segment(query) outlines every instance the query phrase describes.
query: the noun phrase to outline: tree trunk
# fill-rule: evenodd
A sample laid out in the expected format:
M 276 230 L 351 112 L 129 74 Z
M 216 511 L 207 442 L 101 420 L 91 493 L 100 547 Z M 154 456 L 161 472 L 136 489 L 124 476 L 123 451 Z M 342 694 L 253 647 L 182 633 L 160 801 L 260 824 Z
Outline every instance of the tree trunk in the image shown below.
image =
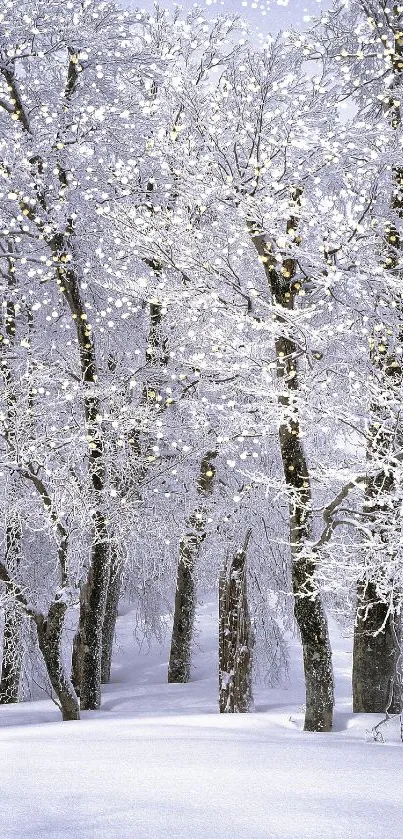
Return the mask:
M 305 544 L 311 535 L 311 494 L 309 473 L 300 437 L 298 409 L 289 392 L 298 388 L 296 369 L 297 348 L 291 339 L 280 338 L 276 340 L 277 372 L 279 380 L 285 380 L 285 391 L 279 397 L 279 403 L 284 409 L 284 417 L 289 417 L 287 422 L 282 422 L 279 429 L 280 447 L 285 477 L 290 493 L 290 540 L 292 567 L 292 582 L 295 601 L 294 614 L 300 633 L 302 643 L 306 693 L 306 708 L 304 729 L 310 731 L 330 731 L 332 727 L 334 693 L 330 643 L 326 615 L 319 595 L 314 586 L 315 564 L 305 553 Z
M 247 547 L 250 536 L 248 532 L 243 548 L 234 555 L 221 574 L 219 588 L 219 705 L 220 713 L 242 713 L 250 711 L 253 707 L 252 680 L 252 660 L 253 636 L 248 606 L 247 591 Z
M 314 584 L 315 564 L 305 549 L 306 542 L 311 538 L 311 489 L 308 467 L 300 435 L 300 420 L 297 399 L 299 388 L 297 363 L 299 349 L 293 338 L 288 336 L 286 312 L 294 309 L 300 286 L 294 279 L 296 271 L 296 260 L 283 255 L 281 269 L 259 224 L 251 221 L 248 224 L 253 243 L 263 264 L 270 289 L 276 305 L 276 319 L 279 329 L 279 335 L 275 342 L 277 380 L 280 387 L 278 401 L 281 411 L 279 434 L 280 449 L 285 479 L 289 496 L 290 543 L 292 568 L 292 582 L 295 601 L 294 612 L 302 642 L 306 693 L 306 708 L 304 729 L 310 731 L 330 731 L 332 727 L 334 691 L 330 643 L 326 616 L 319 593 Z M 297 214 L 287 221 L 286 233 L 290 234 L 298 228 Z M 297 212 L 302 189 L 295 189 L 292 201 Z
M 102 632 L 109 574 L 109 564 L 110 558 L 104 499 L 106 478 L 103 433 L 98 419 L 101 414 L 101 406 L 96 391 L 99 374 L 92 327 L 88 320 L 88 311 L 82 298 L 80 267 L 81 261 L 74 249 L 75 217 L 73 213 L 65 220 L 60 230 L 48 229 L 37 209 L 26 203 L 24 207 L 25 214 L 36 226 L 52 255 L 59 288 L 67 302 L 75 327 L 78 346 L 83 394 L 83 409 L 85 420 L 85 430 L 88 441 L 88 469 L 92 493 L 93 512 L 91 525 L 93 538 L 90 569 L 85 587 L 85 598 L 81 601 L 86 605 L 87 613 L 80 617 L 82 649 L 79 656 L 82 666 L 80 670 L 82 678 L 81 690 L 82 708 L 95 709 L 100 707 Z M 1 70 L 15 101 L 17 117 L 23 131 L 29 136 L 31 132 L 29 116 L 15 77 L 15 66 Z M 77 56 L 73 48 L 69 47 L 67 73 L 64 95 L 66 118 L 69 105 L 78 85 L 79 75 Z M 57 168 L 57 176 L 64 194 L 68 190 L 69 180 L 67 173 L 61 164 Z M 48 195 L 38 188 L 37 193 L 38 205 L 47 213 Z M 46 163 L 36 154 L 32 161 L 34 172 L 43 172 Z
M 110 678 L 112 655 L 119 601 L 121 588 L 122 574 L 122 563 L 116 552 L 116 550 L 112 549 L 111 573 L 109 581 L 102 635 L 101 683 L 105 684 L 110 682 Z
M 353 711 L 363 713 L 400 712 L 403 706 L 399 687 L 401 675 L 396 672 L 401 640 L 401 623 L 396 609 L 390 611 L 390 604 L 380 600 L 374 581 L 360 580 L 357 585 L 357 608 L 354 635 L 353 658 Z M 380 399 L 371 405 L 372 422 L 367 445 L 367 461 L 379 464 L 387 462 L 387 467 L 377 478 L 368 480 L 366 492 L 367 500 L 366 511 L 380 534 L 386 552 L 388 541 L 388 515 L 400 515 L 396 504 L 393 509 L 395 478 L 390 462 L 393 451 L 402 447 L 402 433 L 400 411 L 389 410 L 389 402 L 384 393 L 390 390 L 392 407 L 395 402 L 394 394 L 401 386 L 402 378 L 401 352 L 403 341 L 403 325 L 399 323 L 399 330 L 396 344 L 389 336 L 388 324 L 384 323 L 383 333 L 374 330 L 371 343 L 371 359 L 375 372 L 375 381 L 382 381 Z M 386 228 L 385 245 L 386 258 L 384 267 L 392 273 L 392 279 L 400 280 L 402 245 L 401 222 L 403 218 L 403 169 L 397 166 L 394 170 L 394 188 L 391 200 L 391 221 Z M 391 4 L 389 23 L 394 42 L 394 49 L 390 55 L 393 74 L 390 86 L 390 98 L 384 105 L 393 129 L 402 128 L 400 97 L 395 98 L 394 89 L 400 90 L 403 76 L 403 42 L 401 30 L 401 14 L 397 5 Z M 379 16 L 374 12 L 375 31 L 379 37 L 378 44 L 385 37 L 383 12 L 379 11 Z M 398 312 L 402 313 L 402 296 L 397 292 L 393 304 Z M 379 323 L 385 320 L 383 308 L 379 314 Z M 382 520 L 386 515 L 386 526 L 382 528 Z M 391 601 L 396 600 L 391 589 Z
M 192 646 L 196 603 L 195 564 L 199 554 L 201 545 L 205 538 L 206 509 L 200 505 L 188 519 L 188 525 L 191 529 L 181 541 L 180 545 L 175 598 L 173 627 L 168 672 L 168 683 L 187 683 L 190 678 Z M 203 497 L 208 497 L 212 492 L 215 473 L 213 461 L 217 455 L 217 451 L 208 451 L 202 458 L 197 486 L 198 493 Z
M 91 562 L 87 580 L 83 587 L 84 595 L 80 600 L 80 627 L 78 637 L 75 641 L 75 657 L 80 660 L 79 670 L 73 665 L 74 677 L 81 673 L 81 681 L 79 689 L 82 709 L 99 709 L 101 697 L 102 628 L 103 624 L 110 570 L 109 534 L 103 508 L 106 474 L 103 437 L 98 420 L 101 410 L 99 400 L 95 393 L 98 372 L 95 348 L 91 327 L 88 323 L 85 307 L 81 297 L 78 275 L 71 269 L 60 268 L 59 272 L 65 295 L 74 318 L 78 340 L 82 377 L 84 388 L 84 408 L 86 427 L 89 442 L 88 465 L 94 500 L 94 511 L 92 517 L 92 539 Z M 63 239 L 59 242 L 58 237 L 54 237 L 54 247 L 59 256 L 64 243 Z M 77 649 L 81 643 L 82 650 Z M 76 689 L 79 684 L 75 681 Z
M 71 681 L 66 674 L 63 662 L 61 645 L 64 620 L 67 607 L 65 603 L 56 601 L 51 606 L 46 619 L 36 620 L 39 647 L 43 657 L 52 687 L 59 701 L 63 720 L 68 721 L 80 719 L 79 703 Z
M 102 637 L 110 570 L 108 536 L 104 519 L 98 510 L 96 522 L 97 541 L 93 545 L 90 569 L 87 580 L 81 589 L 79 626 L 73 646 L 72 680 L 80 696 L 80 705 L 83 710 L 99 710 L 101 702 L 101 673 L 102 651 Z
M 357 713 L 396 713 L 402 709 L 399 685 L 400 676 L 396 671 L 400 651 L 401 633 L 400 618 L 397 611 L 397 593 L 391 590 L 386 602 L 380 598 L 375 579 L 358 580 L 357 589 L 356 614 L 354 632 L 352 681 L 353 711 Z M 393 470 L 381 470 L 377 477 L 367 479 L 365 511 L 370 525 L 380 536 L 381 543 L 387 552 L 389 537 L 390 515 L 399 516 L 397 505 L 393 505 L 393 493 L 395 485 Z M 396 445 L 395 432 L 397 422 L 395 416 L 386 416 L 388 409 L 379 404 L 372 404 L 371 409 L 373 420 L 369 435 L 367 449 L 367 460 L 374 465 L 382 464 L 392 455 Z M 372 351 L 372 359 L 378 370 L 390 379 L 390 369 L 384 363 L 383 359 Z M 400 368 L 393 368 L 393 378 L 401 378 Z
M 174 612 L 174 618 L 168 672 L 168 683 L 187 683 L 190 678 L 192 642 L 196 603 L 196 589 L 194 575 L 194 569 L 195 557 L 198 551 L 199 537 L 195 534 L 188 534 L 180 543 L 180 555 L 178 565 Z
M 80 705 L 83 710 L 99 710 L 101 703 L 101 672 L 102 650 L 102 633 L 107 593 L 109 573 L 109 567 L 105 562 L 105 556 L 104 545 L 99 545 L 94 548 L 92 564 L 86 585 L 86 606 L 83 624 L 83 631 L 82 640 L 83 644 L 82 667 L 82 677 L 80 693 Z
M 326 617 L 320 597 L 317 593 L 311 599 L 302 593 L 304 589 L 309 590 L 309 574 L 314 575 L 314 568 L 309 562 L 296 560 L 293 565 L 293 587 L 295 598 L 294 613 L 301 637 L 302 644 L 306 694 L 306 708 L 304 726 L 304 730 L 311 731 L 327 732 L 332 730 L 334 699 L 333 675 L 330 644 Z
M 357 614 L 354 637 L 353 660 L 353 712 L 358 713 L 397 713 L 401 711 L 401 700 L 397 686 L 395 669 L 399 651 L 396 647 L 395 639 L 400 640 L 400 623 L 396 616 L 388 614 L 388 606 L 379 601 L 374 583 L 360 583 L 358 587 Z M 380 628 L 385 624 L 384 630 Z
M 81 585 L 80 594 L 80 602 L 78 626 L 73 640 L 72 655 L 71 680 L 78 698 L 80 697 L 82 678 L 82 671 L 84 647 L 83 646 L 83 625 L 85 614 L 86 583 Z
M 0 704 L 15 703 L 19 701 L 19 691 L 22 663 L 23 652 L 22 637 L 24 619 L 19 609 L 16 606 L 12 605 L 5 609 L 3 640 L 3 652 L 0 685 Z

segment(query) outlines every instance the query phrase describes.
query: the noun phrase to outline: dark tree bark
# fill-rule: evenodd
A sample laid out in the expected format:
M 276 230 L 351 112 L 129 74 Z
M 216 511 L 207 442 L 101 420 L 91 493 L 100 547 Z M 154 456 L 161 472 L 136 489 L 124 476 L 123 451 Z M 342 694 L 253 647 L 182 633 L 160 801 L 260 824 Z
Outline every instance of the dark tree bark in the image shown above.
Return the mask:
M 196 607 L 196 589 L 194 575 L 194 565 L 200 541 L 198 535 L 194 533 L 189 533 L 181 540 L 177 576 L 174 611 L 174 617 L 168 671 L 168 683 L 186 683 L 190 680 L 192 640 Z
M 37 632 L 39 647 L 43 657 L 52 687 L 59 701 L 63 720 L 68 721 L 80 719 L 80 715 L 78 699 L 73 686 L 66 672 L 62 656 L 61 644 L 64 621 L 67 605 L 63 602 L 55 601 L 50 607 L 46 618 L 36 619 Z
M 402 710 L 400 693 L 396 676 L 396 667 L 400 646 L 400 623 L 395 615 L 388 615 L 388 607 L 379 600 L 374 583 L 359 583 L 357 594 L 357 615 L 354 635 L 353 658 L 353 711 L 357 713 L 398 713 Z
M 279 335 L 275 342 L 277 380 L 280 388 L 278 400 L 283 416 L 279 430 L 280 449 L 285 479 L 289 494 L 290 545 L 291 552 L 293 593 L 295 599 L 294 612 L 302 641 L 306 694 L 305 731 L 330 731 L 332 727 L 334 691 L 330 643 L 326 616 L 319 593 L 314 584 L 315 564 L 305 550 L 306 542 L 311 538 L 311 489 L 309 472 L 300 434 L 300 421 L 297 400 L 299 387 L 297 363 L 299 352 L 297 344 L 288 333 L 286 313 L 294 308 L 301 284 L 294 281 L 296 270 L 296 260 L 283 255 L 281 269 L 272 252 L 271 246 L 259 224 L 249 221 L 249 228 L 253 243 L 263 264 L 270 289 L 277 308 L 276 318 L 279 328 Z M 296 215 L 291 217 L 287 224 L 287 234 L 297 230 L 298 222 L 297 213 L 301 191 L 296 189 L 293 198 Z
M 85 612 L 85 603 L 82 603 L 85 592 L 85 585 L 82 585 L 80 592 L 80 605 L 78 626 L 73 640 L 71 670 L 71 681 L 74 687 L 77 696 L 80 697 L 80 693 L 82 681 L 82 668 L 84 648 L 83 645 L 82 624 Z
M 401 625 L 397 607 L 397 592 L 386 601 L 379 595 L 376 582 L 370 579 L 358 580 L 353 649 L 352 687 L 353 693 L 353 711 L 357 713 L 395 713 L 401 710 L 401 696 L 398 687 L 399 675 L 396 671 L 396 663 L 399 658 L 401 638 Z M 395 484 L 393 468 L 387 471 L 380 470 L 376 477 L 368 478 L 366 485 L 366 502 L 365 506 L 366 520 L 379 534 L 386 553 L 388 545 L 388 527 L 392 509 L 398 518 L 398 507 L 392 503 Z M 391 457 L 396 446 L 395 433 L 396 421 L 385 406 L 373 404 L 371 410 L 373 423 L 370 429 L 367 450 L 367 461 L 373 465 L 381 464 Z M 402 381 L 400 367 L 388 367 L 387 359 L 373 348 L 371 353 L 373 362 L 383 379 L 389 379 L 386 386 Z
M 112 549 L 111 571 L 110 575 L 102 633 L 101 683 L 105 684 L 110 682 L 112 655 L 119 601 L 121 588 L 122 570 L 122 561 L 118 556 L 116 550 Z
M 84 710 L 99 710 L 101 702 L 101 673 L 102 651 L 102 635 L 109 579 L 109 551 L 107 530 L 102 513 L 98 512 L 95 523 L 97 540 L 93 545 L 91 555 L 91 563 L 86 583 L 81 587 L 79 628 L 74 640 L 73 653 L 72 680 L 80 696 L 80 707 Z
M 242 713 L 250 711 L 253 707 L 252 676 L 253 633 L 249 613 L 247 591 L 247 548 L 250 536 L 248 531 L 243 548 L 236 552 L 224 568 L 220 576 L 219 593 L 219 707 L 220 713 Z
M 205 530 L 207 513 L 205 506 L 200 505 L 189 518 L 187 524 L 189 529 L 180 544 L 175 598 L 174 615 L 168 673 L 168 683 L 184 683 L 189 681 L 191 666 L 191 658 L 196 601 L 195 565 L 206 534 Z M 212 493 L 215 472 L 213 461 L 217 455 L 217 451 L 208 451 L 202 458 L 197 486 L 197 491 L 201 497 L 206 498 Z

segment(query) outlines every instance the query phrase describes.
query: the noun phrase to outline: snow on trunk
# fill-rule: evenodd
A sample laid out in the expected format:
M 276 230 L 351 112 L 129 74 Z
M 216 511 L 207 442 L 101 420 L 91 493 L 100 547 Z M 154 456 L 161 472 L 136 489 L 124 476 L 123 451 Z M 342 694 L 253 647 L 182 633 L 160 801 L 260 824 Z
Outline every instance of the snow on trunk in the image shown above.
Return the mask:
M 247 593 L 247 548 L 251 533 L 248 530 L 243 547 L 227 560 L 220 576 L 219 591 L 219 705 L 220 713 L 244 713 L 253 709 L 252 680 L 252 665 L 253 633 L 249 613 Z

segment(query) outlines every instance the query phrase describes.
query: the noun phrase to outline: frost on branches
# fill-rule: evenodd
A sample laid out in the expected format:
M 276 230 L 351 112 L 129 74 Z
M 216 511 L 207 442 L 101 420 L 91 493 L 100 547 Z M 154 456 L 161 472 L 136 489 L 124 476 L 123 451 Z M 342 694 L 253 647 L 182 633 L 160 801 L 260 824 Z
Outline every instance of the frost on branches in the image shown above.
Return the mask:
M 134 601 L 144 635 L 161 635 L 164 614 L 174 612 L 168 681 L 184 682 L 191 678 L 194 625 L 198 592 L 214 590 L 219 600 L 219 708 L 226 713 L 251 709 L 253 670 L 273 685 L 287 674 L 287 641 L 296 621 L 302 644 L 306 685 L 306 730 L 327 731 L 332 727 L 333 679 L 326 610 L 354 628 L 353 694 L 356 711 L 401 710 L 400 656 L 402 455 L 401 426 L 402 283 L 401 264 L 402 192 L 400 90 L 403 66 L 403 10 L 381 2 L 338 2 L 305 30 L 272 35 L 257 49 L 240 18 L 222 15 L 213 20 L 203 9 L 143 12 L 96 0 L 5 2 L 0 17 L 0 270 L 2 297 L 0 348 L 0 494 L 1 516 L 0 594 L 3 642 L 0 702 L 17 702 L 25 688 L 20 674 L 27 657 L 40 653 L 64 719 L 78 719 L 80 709 L 99 709 L 102 683 L 109 680 L 119 599 Z M 36 627 L 36 653 L 28 640 Z

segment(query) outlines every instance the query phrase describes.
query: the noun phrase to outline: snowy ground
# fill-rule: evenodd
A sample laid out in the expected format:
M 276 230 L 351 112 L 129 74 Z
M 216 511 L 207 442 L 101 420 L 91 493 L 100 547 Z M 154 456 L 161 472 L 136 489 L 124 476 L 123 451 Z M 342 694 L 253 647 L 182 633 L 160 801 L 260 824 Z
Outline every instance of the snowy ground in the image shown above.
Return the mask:
M 0 839 L 152 839 L 323 839 L 382 839 L 402 833 L 403 746 L 392 723 L 385 733 L 385 745 L 366 741 L 365 733 L 380 717 L 352 715 L 350 699 L 351 654 L 339 631 L 333 626 L 334 662 L 337 680 L 337 708 L 334 731 L 331 735 L 306 733 L 301 730 L 303 693 L 301 666 L 297 643 L 293 657 L 292 688 L 281 690 L 258 689 L 255 714 L 231 716 L 217 714 L 216 618 L 211 604 L 200 605 L 198 647 L 193 681 L 187 685 L 166 685 L 167 647 L 139 651 L 133 636 L 133 616 L 129 613 L 119 619 L 117 655 L 112 684 L 105 688 L 101 713 L 86 712 L 81 723 L 60 723 L 58 710 L 47 700 L 0 708 Z

